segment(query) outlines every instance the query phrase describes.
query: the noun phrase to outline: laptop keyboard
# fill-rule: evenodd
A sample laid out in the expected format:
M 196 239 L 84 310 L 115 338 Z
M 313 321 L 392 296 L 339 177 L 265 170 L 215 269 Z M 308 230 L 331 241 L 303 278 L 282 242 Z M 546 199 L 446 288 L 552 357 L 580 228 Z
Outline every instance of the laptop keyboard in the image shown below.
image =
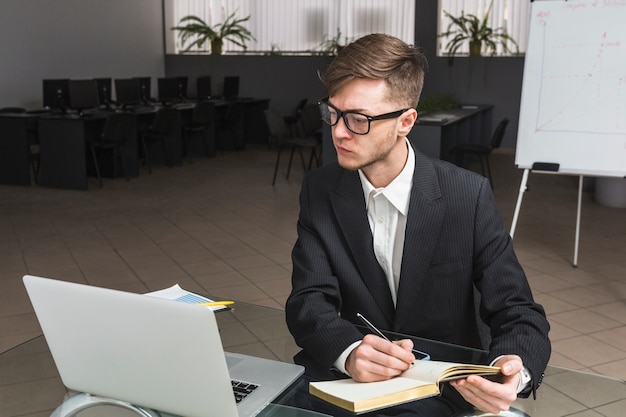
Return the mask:
M 258 388 L 258 385 L 253 384 L 235 380 L 231 380 L 231 382 L 236 401 L 236 403 L 239 403 L 257 388 Z

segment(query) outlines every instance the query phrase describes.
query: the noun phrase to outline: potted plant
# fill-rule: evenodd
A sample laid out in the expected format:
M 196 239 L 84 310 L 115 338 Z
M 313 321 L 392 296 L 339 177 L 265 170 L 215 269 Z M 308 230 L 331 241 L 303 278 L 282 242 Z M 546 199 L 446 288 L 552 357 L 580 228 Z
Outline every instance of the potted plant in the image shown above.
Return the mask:
M 338 54 L 350 41 L 346 36 L 342 44 L 341 39 L 341 32 L 338 27 L 336 36 L 328 39 L 328 35 L 325 35 L 324 38 L 318 47 L 320 49 L 316 52 L 320 55 L 325 56 L 333 56 Z
M 179 25 L 172 28 L 172 30 L 177 30 L 183 46 L 190 40 L 190 44 L 183 51 L 189 51 L 192 47 L 204 48 L 205 43 L 211 43 L 211 54 L 218 55 L 222 53 L 223 41 L 228 40 L 245 49 L 247 48 L 246 43 L 254 38 L 249 30 L 241 24 L 250 19 L 250 15 L 244 18 L 235 18 L 236 13 L 235 11 L 222 22 L 212 27 L 198 17 L 192 15 L 184 17 L 179 21 Z
M 446 31 L 440 34 L 439 37 L 452 37 L 447 43 L 445 47 L 450 66 L 456 53 L 467 41 L 469 44 L 469 56 L 481 56 L 483 50 L 489 53 L 493 56 L 496 52 L 497 46 L 501 45 L 504 51 L 508 53 L 513 53 L 509 46 L 511 43 L 515 48 L 515 53 L 519 53 L 517 42 L 511 36 L 506 33 L 506 29 L 500 27 L 495 29 L 488 26 L 489 13 L 493 4 L 492 0 L 482 20 L 475 15 L 471 14 L 466 14 L 462 11 L 460 16 L 456 17 L 444 10 L 444 14 L 451 20 Z
M 458 108 L 460 107 L 460 102 L 455 96 L 451 95 L 443 94 L 444 95 L 439 95 L 421 98 L 419 102 L 416 110 L 420 116 L 424 114 L 434 112 L 448 110 Z

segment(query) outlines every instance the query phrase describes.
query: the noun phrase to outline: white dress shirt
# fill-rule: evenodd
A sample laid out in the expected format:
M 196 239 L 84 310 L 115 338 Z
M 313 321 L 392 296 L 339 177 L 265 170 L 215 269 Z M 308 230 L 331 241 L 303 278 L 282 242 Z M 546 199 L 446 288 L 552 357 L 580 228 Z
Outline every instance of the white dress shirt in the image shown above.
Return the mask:
M 397 177 L 387 186 L 375 189 L 360 169 L 358 171 L 366 200 L 366 206 L 370 228 L 372 232 L 375 255 L 387 278 L 394 304 L 396 303 L 406 226 L 415 162 L 415 154 L 408 140 L 406 138 L 408 154 L 407 160 L 403 169 Z M 354 348 L 362 342 L 358 341 L 349 346 L 339 357 L 334 365 L 337 370 L 349 375 L 345 368 L 345 361 Z
M 415 161 L 414 152 L 407 139 L 408 158 L 403 169 L 393 181 L 385 187 L 375 188 L 369 181 L 361 170 L 358 171 L 366 201 L 366 206 L 370 228 L 373 236 L 373 244 L 376 257 L 387 278 L 394 304 L 397 300 L 397 291 L 399 282 L 406 226 Z

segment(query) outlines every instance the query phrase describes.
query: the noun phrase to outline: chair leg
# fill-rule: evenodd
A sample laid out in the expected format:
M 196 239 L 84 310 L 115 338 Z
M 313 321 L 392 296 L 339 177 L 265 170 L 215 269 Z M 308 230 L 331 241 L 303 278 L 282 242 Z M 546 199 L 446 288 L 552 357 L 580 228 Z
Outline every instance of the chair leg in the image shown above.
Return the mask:
M 38 155 L 34 154 L 29 148 L 29 162 L 32 172 L 35 184 L 38 184 L 39 180 L 38 176 L 39 170 L 39 166 Z
M 121 162 L 122 168 L 123 173 L 126 180 L 127 181 L 131 180 L 130 179 L 127 168 L 124 152 L 123 153 L 124 149 L 123 146 L 119 146 L 115 148 L 113 148 L 118 150 Z
M 493 190 L 493 182 L 492 177 L 489 160 L 488 156 L 485 155 L 481 157 L 484 158 L 486 166 L 487 166 L 487 176 L 490 182 L 492 190 Z
M 205 157 L 210 157 L 209 149 L 210 149 L 208 138 L 209 134 L 208 127 L 202 132 L 202 141 L 204 149 L 204 153 Z
M 113 170 L 112 172 L 113 178 L 116 178 L 118 174 L 118 162 L 117 147 L 115 146 L 114 145 L 111 149 L 113 164 Z
M 93 145 L 90 146 L 97 177 L 98 179 L 99 187 L 102 188 L 103 184 L 100 172 L 99 164 L 97 158 L 96 152 Z
M 315 152 L 316 166 L 319 167 L 322 165 L 322 146 L 320 145 L 315 148 Z
M 164 155 L 165 153 L 166 162 L 169 167 L 172 167 L 173 165 L 172 160 L 171 162 L 171 157 L 169 153 L 169 148 L 167 144 L 167 138 L 164 137 L 161 141 L 163 147 Z
M 307 170 L 307 165 L 304 158 L 301 147 L 298 147 L 298 150 L 300 157 L 302 163 L 303 169 L 306 173 Z
M 295 150 L 295 146 L 292 146 L 291 149 L 290 155 L 287 172 L 286 178 L 288 179 L 289 177 L 292 164 L 292 161 Z
M 279 165 L 280 158 L 282 150 L 282 146 L 281 148 L 279 144 L 278 150 L 277 157 L 275 165 L 274 173 L 272 183 L 273 186 L 275 183 L 276 178 Z
M 480 164 L 481 168 L 481 173 L 483 176 L 487 176 L 486 169 L 485 171 L 484 161 L 482 155 L 478 155 L 479 157 Z
M 457 166 L 464 168 L 466 168 L 465 163 L 465 153 L 461 152 L 457 152 L 456 154 L 455 163 Z
M 144 163 L 147 165 L 149 174 L 151 174 L 151 164 L 148 152 L 147 145 L 144 138 L 141 139 L 143 149 L 144 151 Z
M 312 168 L 313 166 L 313 162 L 315 159 L 317 163 L 317 159 L 316 148 L 312 148 L 311 150 L 311 154 L 309 159 L 308 170 L 309 172 Z
M 193 133 L 186 130 L 184 130 L 183 133 L 183 142 L 185 145 L 185 150 L 186 156 L 188 156 L 190 164 L 191 163 L 193 163 L 193 158 L 191 150 L 190 152 L 191 144 L 191 140 L 193 137 Z

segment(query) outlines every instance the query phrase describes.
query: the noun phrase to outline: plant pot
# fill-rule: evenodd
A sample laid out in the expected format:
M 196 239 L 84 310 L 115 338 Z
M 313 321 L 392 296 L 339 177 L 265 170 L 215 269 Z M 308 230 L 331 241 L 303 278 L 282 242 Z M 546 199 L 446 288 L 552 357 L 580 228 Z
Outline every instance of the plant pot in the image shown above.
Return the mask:
M 470 41 L 469 44 L 469 55 L 472 56 L 481 56 L 482 42 L 480 41 Z
M 214 55 L 221 55 L 222 53 L 223 40 L 221 39 L 213 39 L 211 42 L 211 54 Z

